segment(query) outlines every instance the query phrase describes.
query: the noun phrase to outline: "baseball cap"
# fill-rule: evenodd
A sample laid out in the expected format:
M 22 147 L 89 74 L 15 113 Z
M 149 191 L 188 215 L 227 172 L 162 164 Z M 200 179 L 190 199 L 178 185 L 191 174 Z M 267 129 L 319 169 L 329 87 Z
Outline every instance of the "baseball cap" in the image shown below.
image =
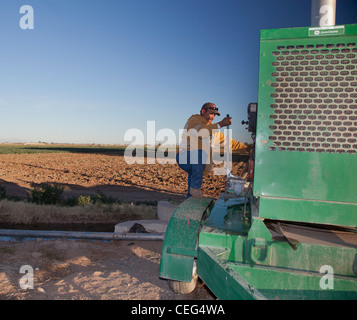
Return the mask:
M 220 113 L 218 112 L 218 108 L 214 103 L 209 102 L 205 103 L 202 107 L 201 110 L 204 109 L 206 110 L 209 109 L 215 112 L 214 113 L 214 114 L 220 116 Z

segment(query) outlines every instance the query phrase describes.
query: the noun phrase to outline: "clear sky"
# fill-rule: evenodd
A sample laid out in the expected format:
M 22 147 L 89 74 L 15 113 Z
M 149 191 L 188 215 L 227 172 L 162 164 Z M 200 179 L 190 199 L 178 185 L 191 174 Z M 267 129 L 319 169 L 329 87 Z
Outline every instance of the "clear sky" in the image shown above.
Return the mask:
M 217 122 L 226 114 L 232 115 L 233 138 L 243 142 L 249 140 L 249 135 L 241 124 L 241 120 L 246 120 L 246 109 L 249 102 L 256 102 L 258 93 L 259 35 L 260 29 L 310 26 L 311 0 L 73 0 L 2 0 L 0 4 L 0 110 L 1 116 L 0 141 L 19 142 L 35 142 L 119 144 L 124 143 L 124 135 L 127 130 L 136 128 L 146 132 L 147 121 L 155 121 L 155 129 L 171 128 L 177 135 L 190 115 L 197 113 L 204 102 L 215 102 L 222 113 Z M 357 23 L 357 0 L 337 0 L 336 24 Z M 31 5 L 34 11 L 34 30 L 23 30 L 18 23 L 23 15 L 19 12 L 21 5 Z

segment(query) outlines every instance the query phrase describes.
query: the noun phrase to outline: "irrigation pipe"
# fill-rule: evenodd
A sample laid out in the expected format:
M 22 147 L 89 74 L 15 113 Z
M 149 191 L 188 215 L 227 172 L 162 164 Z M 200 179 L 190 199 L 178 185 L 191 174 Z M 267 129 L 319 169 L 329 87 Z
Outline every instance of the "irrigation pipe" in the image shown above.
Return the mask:
M 165 234 L 163 233 L 123 233 L 101 232 L 85 232 L 63 231 L 57 231 L 35 230 L 20 230 L 4 229 L 0 229 L 0 237 L 31 238 L 51 238 L 74 239 L 101 240 L 125 240 L 132 241 L 136 240 L 145 241 L 163 241 Z

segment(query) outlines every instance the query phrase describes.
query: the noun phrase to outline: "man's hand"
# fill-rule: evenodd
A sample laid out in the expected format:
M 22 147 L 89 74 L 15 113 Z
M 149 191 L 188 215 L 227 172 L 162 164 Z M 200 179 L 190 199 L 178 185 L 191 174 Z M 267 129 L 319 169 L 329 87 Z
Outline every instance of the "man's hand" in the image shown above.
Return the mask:
M 220 127 L 225 127 L 231 124 L 231 117 L 226 117 L 223 119 L 218 123 Z

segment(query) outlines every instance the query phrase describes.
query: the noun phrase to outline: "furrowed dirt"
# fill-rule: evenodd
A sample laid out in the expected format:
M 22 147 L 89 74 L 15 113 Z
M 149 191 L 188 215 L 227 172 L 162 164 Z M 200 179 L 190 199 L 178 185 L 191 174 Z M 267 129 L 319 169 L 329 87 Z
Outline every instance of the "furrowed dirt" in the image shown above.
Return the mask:
M 0 155 L 0 184 L 6 188 L 9 195 L 13 195 L 21 197 L 27 197 L 32 183 L 39 185 L 44 182 L 57 183 L 65 186 L 65 196 L 94 195 L 99 190 L 105 194 L 119 200 L 136 201 L 144 201 L 168 199 L 183 200 L 187 192 L 187 174 L 175 164 L 127 164 L 123 156 L 99 154 L 55 153 L 44 154 L 20 154 Z M 202 190 L 205 195 L 215 198 L 224 190 L 225 176 L 209 174 L 204 176 Z M 232 173 L 241 176 L 246 170 L 246 161 L 233 161 Z M 242 158 L 246 160 L 246 156 Z

